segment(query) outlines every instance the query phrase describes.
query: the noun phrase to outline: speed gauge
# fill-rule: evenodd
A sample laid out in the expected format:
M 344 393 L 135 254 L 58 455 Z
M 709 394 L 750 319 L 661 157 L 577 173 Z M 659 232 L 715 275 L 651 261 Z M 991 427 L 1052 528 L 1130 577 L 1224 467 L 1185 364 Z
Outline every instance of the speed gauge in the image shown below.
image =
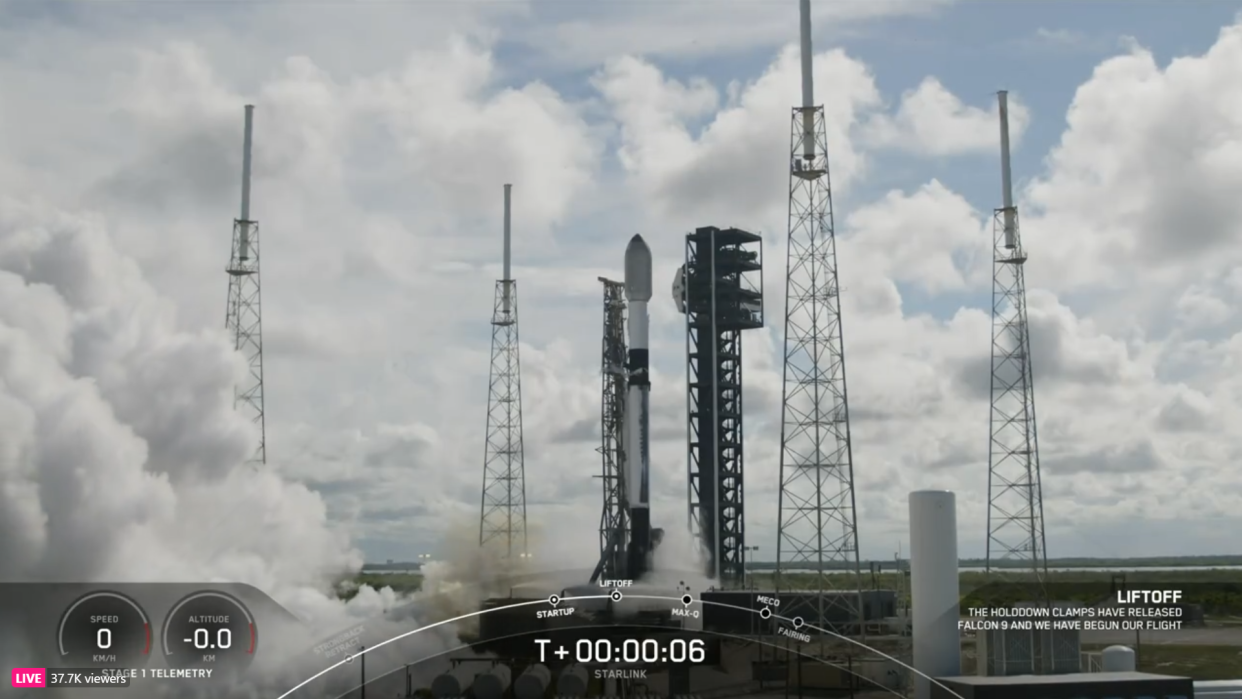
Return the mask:
M 151 644 L 150 626 L 146 614 L 138 604 L 126 596 L 111 591 L 99 591 L 83 596 L 70 605 L 62 615 L 58 629 L 57 637 L 62 666 L 90 668 L 101 667 L 141 667 L 148 661 Z

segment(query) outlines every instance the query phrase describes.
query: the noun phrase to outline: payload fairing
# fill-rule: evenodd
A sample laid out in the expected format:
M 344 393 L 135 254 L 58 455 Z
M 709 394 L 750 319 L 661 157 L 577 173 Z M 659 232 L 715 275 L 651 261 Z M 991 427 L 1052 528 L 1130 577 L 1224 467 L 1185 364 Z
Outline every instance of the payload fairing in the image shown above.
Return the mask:
M 627 245 L 624 263 L 624 286 L 629 307 L 628 326 L 628 370 L 629 376 L 625 418 L 625 497 L 630 513 L 631 533 L 627 555 L 627 577 L 637 579 L 652 568 L 653 539 L 650 515 L 649 375 L 648 326 L 647 304 L 652 296 L 652 257 L 650 249 L 640 235 L 635 235 Z

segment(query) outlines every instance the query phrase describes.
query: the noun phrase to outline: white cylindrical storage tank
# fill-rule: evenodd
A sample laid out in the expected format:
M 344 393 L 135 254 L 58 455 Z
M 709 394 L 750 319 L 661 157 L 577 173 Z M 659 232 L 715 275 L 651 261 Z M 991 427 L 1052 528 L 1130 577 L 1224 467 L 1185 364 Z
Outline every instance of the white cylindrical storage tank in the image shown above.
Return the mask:
M 927 677 L 958 676 L 961 672 L 961 646 L 958 625 L 960 618 L 960 599 L 955 500 L 955 494 L 948 491 L 916 491 L 909 494 L 911 590 L 913 653 L 915 699 L 930 699 L 931 685 Z
M 1134 650 L 1126 646 L 1114 645 L 1106 648 L 1102 651 L 1101 664 L 1102 672 L 1136 672 L 1136 655 Z
M 561 671 L 558 677 L 556 691 L 556 695 L 564 697 L 580 697 L 585 696 L 588 685 L 588 675 L 587 670 L 582 664 L 572 664 Z
M 1242 680 L 1211 680 L 1209 681 L 1194 681 L 1194 694 L 1195 698 L 1214 699 L 1242 699 Z
M 518 677 L 513 686 L 516 699 L 540 699 L 544 696 L 551 681 L 551 672 L 545 665 L 536 664 L 530 666 Z
M 476 699 L 502 699 L 511 682 L 512 672 L 509 667 L 503 664 L 497 664 L 476 676 L 472 685 L 472 693 Z
M 437 699 L 458 699 L 464 695 L 474 682 L 476 671 L 471 664 L 460 664 L 448 672 L 442 674 L 433 679 L 430 689 L 433 696 Z

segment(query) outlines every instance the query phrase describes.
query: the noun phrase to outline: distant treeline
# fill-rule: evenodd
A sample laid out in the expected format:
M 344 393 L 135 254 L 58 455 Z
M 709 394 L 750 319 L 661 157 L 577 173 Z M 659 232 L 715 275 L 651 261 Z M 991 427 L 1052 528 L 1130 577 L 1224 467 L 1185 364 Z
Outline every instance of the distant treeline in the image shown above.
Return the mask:
M 1211 567 L 1242 566 L 1242 555 L 1214 555 L 1210 556 L 1174 556 L 1127 558 L 1052 558 L 1048 560 L 1048 568 L 1102 568 L 1120 570 L 1153 567 Z M 369 563 L 364 565 L 362 572 L 369 573 L 417 571 L 421 569 L 421 562 L 392 562 L 388 563 Z M 753 571 L 776 570 L 776 562 L 763 561 L 747 562 L 747 567 Z M 992 567 L 1018 569 L 1029 567 L 1029 563 L 1018 561 L 992 561 Z M 985 559 L 969 558 L 958 561 L 962 568 L 983 568 L 986 564 Z M 897 561 L 892 560 L 862 561 L 863 569 L 870 569 L 873 563 L 884 569 L 892 569 Z M 825 563 L 826 570 L 848 570 L 849 566 L 844 563 Z
M 1213 567 L 1242 566 L 1242 555 L 1213 555 L 1211 556 L 1174 556 L 1127 558 L 1050 558 L 1047 562 L 1048 568 L 1096 568 L 1120 570 L 1142 568 L 1175 567 Z M 993 561 L 992 568 L 1028 569 L 1030 563 L 1022 561 Z M 968 558 L 959 560 L 959 566 L 963 568 L 984 568 L 987 564 L 986 559 Z M 747 563 L 748 568 L 754 571 L 775 570 L 777 566 L 775 562 L 754 561 Z M 862 567 L 868 570 L 873 562 L 883 569 L 892 569 L 897 561 L 892 560 L 862 561 Z M 851 567 L 845 563 L 825 564 L 825 570 L 847 570 Z
M 1052 558 L 1048 560 L 1048 568 L 1095 568 L 1121 570 L 1144 568 L 1177 567 L 1217 567 L 1242 566 L 1242 555 L 1212 555 L 1208 556 L 1172 556 L 1129 558 Z M 392 562 L 388 563 L 368 563 L 363 566 L 362 573 L 406 572 L 420 571 L 422 564 L 417 562 Z M 871 569 L 873 564 L 884 570 L 892 570 L 898 562 L 894 560 L 862 561 L 863 570 Z M 1021 561 L 992 561 L 992 568 L 1021 569 L 1029 567 L 1029 563 Z M 747 561 L 748 570 L 757 571 L 775 570 L 778 564 L 768 561 Z M 987 563 L 985 559 L 968 558 L 958 561 L 961 568 L 983 568 Z M 825 569 L 844 571 L 850 569 L 846 563 L 825 563 Z M 906 559 L 899 562 L 905 565 Z
M 365 563 L 361 572 L 387 572 L 385 571 L 397 572 L 414 571 L 421 570 L 422 564 L 415 562 L 391 562 L 387 563 Z

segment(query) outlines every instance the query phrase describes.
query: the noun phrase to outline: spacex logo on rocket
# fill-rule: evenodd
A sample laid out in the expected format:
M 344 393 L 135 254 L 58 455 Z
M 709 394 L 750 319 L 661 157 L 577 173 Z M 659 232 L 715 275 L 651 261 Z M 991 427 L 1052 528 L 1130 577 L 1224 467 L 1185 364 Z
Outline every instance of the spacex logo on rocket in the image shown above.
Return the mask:
M 628 326 L 628 370 L 629 376 L 624 425 L 627 458 L 626 463 L 626 482 L 638 485 L 637 492 L 627 491 L 632 533 L 627 559 L 630 578 L 636 579 L 651 569 L 653 552 L 649 502 L 650 453 L 649 448 L 649 395 L 650 391 L 647 305 L 652 296 L 652 253 L 642 237 L 636 234 L 627 245 L 624 262 L 624 286 L 629 307 Z

